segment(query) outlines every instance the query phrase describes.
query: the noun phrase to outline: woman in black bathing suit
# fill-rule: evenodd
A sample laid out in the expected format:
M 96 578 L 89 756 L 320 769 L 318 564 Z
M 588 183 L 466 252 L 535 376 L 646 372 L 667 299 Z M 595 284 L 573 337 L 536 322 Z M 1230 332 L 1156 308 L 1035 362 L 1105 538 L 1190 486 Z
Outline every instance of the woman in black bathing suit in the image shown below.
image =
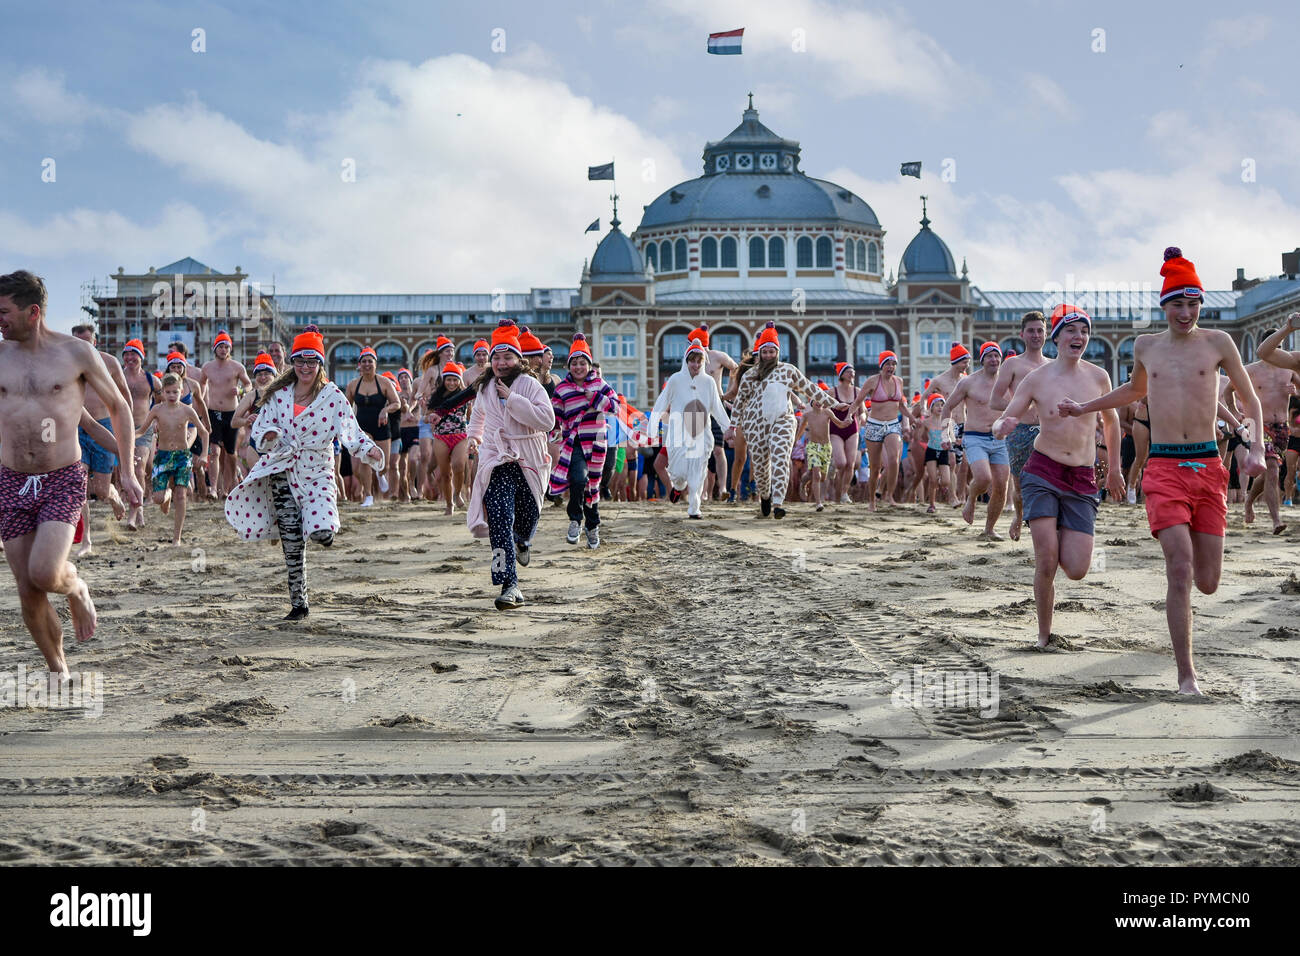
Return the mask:
M 1142 398 L 1138 403 L 1134 415 L 1132 433 L 1133 437 L 1135 457 L 1126 477 L 1130 498 L 1135 501 L 1141 475 L 1147 461 L 1150 447 L 1150 414 L 1146 399 Z
M 362 349 L 358 364 L 359 377 L 348 384 L 346 394 L 349 401 L 354 403 L 358 424 L 379 446 L 386 457 L 390 454 L 388 415 L 401 409 L 401 405 L 393 382 L 376 374 L 377 360 L 374 349 L 367 347 Z M 371 467 L 361 467 L 355 469 L 362 488 L 363 507 L 370 507 L 376 494 L 379 476 Z

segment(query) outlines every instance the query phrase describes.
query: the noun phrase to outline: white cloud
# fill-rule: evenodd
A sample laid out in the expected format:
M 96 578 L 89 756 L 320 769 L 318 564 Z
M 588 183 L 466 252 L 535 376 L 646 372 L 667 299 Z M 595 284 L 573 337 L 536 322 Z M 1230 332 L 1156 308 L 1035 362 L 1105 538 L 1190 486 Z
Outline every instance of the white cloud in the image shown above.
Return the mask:
M 1032 73 L 1026 75 L 1025 80 L 1026 87 L 1031 95 L 1032 101 L 1067 119 L 1074 114 L 1064 90 L 1052 79 L 1042 74 Z
M 224 230 L 219 222 L 211 221 L 203 211 L 186 202 L 171 202 L 162 207 L 155 222 L 145 224 L 136 222 L 117 212 L 77 208 L 38 222 L 28 221 L 11 212 L 0 210 L 0 257 L 10 261 L 61 260 L 95 257 L 112 268 L 122 264 L 129 272 L 146 268 L 141 263 L 160 265 L 182 255 L 198 254 L 223 237 Z
M 1274 29 L 1272 18 L 1262 14 L 1249 14 L 1213 21 L 1203 31 L 1208 42 L 1197 58 L 1202 68 L 1208 67 L 1224 52 L 1239 51 L 1261 42 L 1268 40 Z
M 583 261 L 594 251 L 595 239 L 581 231 L 594 217 L 609 220 L 609 182 L 587 182 L 585 166 L 616 157 L 625 233 L 636 227 L 640 206 L 689 176 L 664 142 L 643 132 L 633 121 L 574 94 L 565 84 L 454 54 L 420 63 L 372 62 L 364 69 L 360 87 L 336 113 L 298 120 L 280 143 L 259 138 L 198 100 L 148 109 L 127 124 L 128 142 L 192 180 L 228 191 L 245 218 L 239 224 L 246 248 L 264 261 L 251 264 L 256 272 L 277 271 L 280 291 L 384 292 L 437 290 L 468 291 L 577 283 Z M 344 160 L 356 161 L 356 182 L 342 181 Z M 653 162 L 654 180 L 642 178 L 646 160 Z
M 10 86 L 12 103 L 37 122 L 55 125 L 78 126 L 93 120 L 108 121 L 116 115 L 116 111 L 95 104 L 81 94 L 67 91 L 63 74 L 52 74 L 43 68 L 34 68 L 16 77 Z
M 909 99 L 937 111 L 957 104 L 959 95 L 966 100 L 984 82 L 973 72 L 959 65 L 933 37 L 915 26 L 900 12 L 885 13 L 817 0 L 719 0 L 703 5 L 694 0 L 667 0 L 664 6 L 697 24 L 701 47 L 706 34 L 744 26 L 744 56 L 761 58 L 762 63 L 775 65 L 784 71 L 796 71 L 807 67 L 822 70 L 826 89 L 834 98 L 887 94 Z M 802 36 L 805 52 L 793 49 Z

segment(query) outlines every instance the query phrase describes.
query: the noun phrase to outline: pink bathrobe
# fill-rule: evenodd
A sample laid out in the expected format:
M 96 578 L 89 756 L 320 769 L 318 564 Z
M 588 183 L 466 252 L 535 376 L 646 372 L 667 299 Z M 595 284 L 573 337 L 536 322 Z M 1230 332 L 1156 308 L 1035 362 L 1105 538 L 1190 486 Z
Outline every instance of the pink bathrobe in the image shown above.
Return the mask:
M 311 405 L 299 415 L 293 416 L 293 385 L 279 389 L 258 414 L 251 427 L 251 438 L 263 449 L 267 432 L 275 431 L 280 440 L 261 456 L 242 482 L 227 497 L 224 510 L 227 520 L 245 540 L 260 540 L 277 532 L 269 476 L 278 472 L 287 472 L 290 490 L 302 512 L 302 534 L 306 537 L 318 530 L 340 531 L 334 475 L 333 439 L 337 438 L 353 457 L 356 468 L 376 445 L 357 423 L 352 408 L 342 391 L 331 382 L 326 384 Z M 383 461 L 377 464 L 365 461 L 382 471 Z
M 520 375 L 513 384 L 509 398 L 503 402 L 497 393 L 495 384 L 490 384 L 474 402 L 467 437 L 481 441 L 478 451 L 478 466 L 468 506 L 467 525 L 474 537 L 487 538 L 489 533 L 483 501 L 493 470 L 499 464 L 517 460 L 535 498 L 540 514 L 551 465 L 546 436 L 555 426 L 554 409 L 545 389 L 537 380 L 527 375 Z

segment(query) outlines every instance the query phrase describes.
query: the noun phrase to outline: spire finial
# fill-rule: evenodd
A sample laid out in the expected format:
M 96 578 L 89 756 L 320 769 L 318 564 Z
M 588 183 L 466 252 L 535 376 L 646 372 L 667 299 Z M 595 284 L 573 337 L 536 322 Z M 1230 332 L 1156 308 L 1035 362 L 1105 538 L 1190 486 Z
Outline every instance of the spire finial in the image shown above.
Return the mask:
M 753 103 L 753 94 L 751 91 L 748 95 L 748 110 L 754 110 Z
M 962 270 L 962 274 L 963 278 L 968 276 L 967 262 L 965 256 L 963 258 Z
M 611 222 L 611 227 L 616 230 L 619 227 L 620 223 L 617 212 L 617 204 L 618 196 L 616 192 L 610 196 L 613 203 L 613 214 Z
M 927 207 L 927 199 L 929 198 L 923 195 L 921 197 L 923 204 L 923 216 L 920 223 L 923 228 L 928 228 L 930 221 L 928 218 Z

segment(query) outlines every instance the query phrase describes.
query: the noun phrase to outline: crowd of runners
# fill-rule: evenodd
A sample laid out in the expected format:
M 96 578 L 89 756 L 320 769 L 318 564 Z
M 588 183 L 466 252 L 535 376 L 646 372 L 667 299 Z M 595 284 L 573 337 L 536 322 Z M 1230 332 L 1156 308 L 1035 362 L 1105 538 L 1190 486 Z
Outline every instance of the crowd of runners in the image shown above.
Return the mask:
M 998 344 L 952 345 L 949 370 L 921 384 L 902 380 L 896 353 L 884 350 L 868 376 L 840 362 L 833 384 L 816 383 L 781 358 L 778 332 L 770 322 L 743 357 L 715 349 L 704 324 L 689 334 L 681 370 L 669 376 L 649 410 L 638 409 L 605 382 L 583 334 L 576 334 L 562 369 L 536 335 L 507 319 L 474 346 L 468 368 L 455 362 L 456 343 L 442 336 L 412 370 L 379 373 L 375 350 L 362 348 L 355 377 L 341 389 L 327 378 L 324 335 L 310 325 L 286 348 L 276 341 L 248 367 L 233 358 L 231 337 L 221 331 L 201 365 L 178 341 L 157 371 L 147 370 L 145 347 L 132 339 L 118 357 L 96 349 L 94 326 L 77 326 L 69 337 L 45 326 L 45 284 L 26 271 L 0 279 L 0 531 L 29 629 L 55 675 L 66 671 L 58 622 L 46 595 L 67 595 L 79 641 L 93 634 L 96 620 L 88 589 L 68 559 L 92 552 L 91 523 L 101 511 L 134 532 L 148 525 L 155 504 L 179 545 L 193 501 L 222 501 L 229 524 L 246 540 L 280 539 L 294 620 L 307 615 L 306 542 L 329 547 L 340 526 L 339 503 L 438 502 L 444 515 L 463 513 L 471 534 L 491 540 L 491 574 L 499 610 L 523 606 L 517 570 L 529 562 L 542 508 L 567 508 L 566 544 L 600 548 L 601 502 L 660 502 L 699 520 L 706 505 L 722 516 L 752 502 L 756 517 L 783 519 L 791 502 L 863 512 L 910 508 L 931 516 L 952 508 L 986 540 L 1033 538 L 1040 646 L 1049 643 L 1056 570 L 1078 580 L 1090 566 L 1096 512 L 1105 498 L 1118 505 L 1142 503 L 1165 555 L 1169 585 L 1167 611 L 1181 691 L 1197 692 L 1191 657 L 1190 588 L 1217 589 L 1229 502 L 1241 502 L 1243 522 L 1254 523 L 1260 496 L 1277 534 L 1296 495 L 1300 434 L 1300 355 L 1281 346 L 1300 325 L 1300 312 L 1260 342 L 1258 361 L 1246 367 L 1229 335 L 1197 326 L 1202 290 L 1193 265 L 1171 247 L 1161 268 L 1166 330 L 1137 338 L 1130 381 L 1113 388 L 1107 372 L 1085 360 L 1092 317 L 1069 303 L 1021 318 L 1022 354 L 1004 355 Z

